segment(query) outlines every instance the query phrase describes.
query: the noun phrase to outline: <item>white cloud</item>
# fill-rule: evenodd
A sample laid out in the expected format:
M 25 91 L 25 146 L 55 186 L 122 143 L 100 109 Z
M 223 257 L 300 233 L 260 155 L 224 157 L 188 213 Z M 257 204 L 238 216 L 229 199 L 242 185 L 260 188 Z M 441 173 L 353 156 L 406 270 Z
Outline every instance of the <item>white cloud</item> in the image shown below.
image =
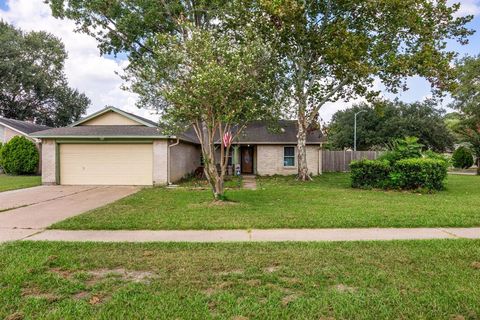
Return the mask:
M 72 21 L 56 19 L 52 17 L 50 9 L 42 0 L 7 0 L 8 11 L 0 10 L 0 18 L 25 31 L 46 31 L 53 34 L 61 39 L 68 53 L 68 58 L 65 63 L 65 71 L 70 85 L 87 95 L 91 99 L 92 103 L 87 113 L 91 113 L 100 109 L 106 105 L 110 105 L 156 120 L 159 116 L 151 115 L 149 111 L 134 107 L 138 97 L 131 92 L 127 92 L 121 89 L 122 81 L 115 72 L 121 72 L 127 61 L 117 61 L 100 56 L 96 41 L 90 36 L 74 32 L 75 25 Z
M 460 8 L 456 15 L 457 16 L 476 15 L 480 13 L 480 0 L 449 0 L 447 4 L 451 5 L 454 3 L 460 3 Z

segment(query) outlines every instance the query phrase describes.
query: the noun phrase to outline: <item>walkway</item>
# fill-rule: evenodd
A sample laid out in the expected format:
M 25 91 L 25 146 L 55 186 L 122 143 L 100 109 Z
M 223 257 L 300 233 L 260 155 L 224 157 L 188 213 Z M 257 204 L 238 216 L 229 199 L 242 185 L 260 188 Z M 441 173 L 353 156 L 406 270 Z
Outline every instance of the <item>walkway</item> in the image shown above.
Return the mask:
M 275 242 L 284 241 L 354 241 L 377 240 L 406 240 L 429 239 L 456 239 L 461 238 L 480 239 L 480 228 L 383 228 L 366 228 L 364 229 L 277 229 L 261 230 L 257 229 L 251 230 L 189 230 L 151 231 L 147 230 L 125 231 L 111 231 L 81 230 L 77 231 L 57 230 L 48 230 L 31 235 L 27 235 L 22 239 L 27 240 L 70 241 L 122 242 L 254 242 L 271 241 Z
M 256 180 L 256 176 L 254 175 L 243 175 L 242 178 L 242 185 L 244 189 L 256 190 L 257 188 Z

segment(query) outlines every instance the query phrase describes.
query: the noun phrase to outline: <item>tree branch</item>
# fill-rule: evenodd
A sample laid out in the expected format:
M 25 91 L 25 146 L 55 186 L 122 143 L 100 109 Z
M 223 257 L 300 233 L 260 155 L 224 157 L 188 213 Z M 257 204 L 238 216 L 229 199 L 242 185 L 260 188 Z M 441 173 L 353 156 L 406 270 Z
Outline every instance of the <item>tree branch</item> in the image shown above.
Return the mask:
M 308 123 L 311 123 L 314 119 L 322 105 L 324 104 L 342 88 L 348 81 L 347 79 L 344 79 L 335 87 L 317 104 L 316 105 L 309 114 L 307 119 Z

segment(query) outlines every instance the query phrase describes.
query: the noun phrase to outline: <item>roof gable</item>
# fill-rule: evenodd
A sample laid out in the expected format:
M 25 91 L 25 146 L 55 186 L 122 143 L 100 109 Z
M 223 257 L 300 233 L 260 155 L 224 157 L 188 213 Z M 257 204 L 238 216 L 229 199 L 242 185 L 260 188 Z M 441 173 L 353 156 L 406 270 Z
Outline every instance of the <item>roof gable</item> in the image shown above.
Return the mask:
M 155 122 L 121 110 L 113 107 L 108 107 L 79 120 L 71 125 L 70 126 L 72 127 L 88 125 L 90 126 L 103 125 L 122 125 L 155 127 L 157 126 Z

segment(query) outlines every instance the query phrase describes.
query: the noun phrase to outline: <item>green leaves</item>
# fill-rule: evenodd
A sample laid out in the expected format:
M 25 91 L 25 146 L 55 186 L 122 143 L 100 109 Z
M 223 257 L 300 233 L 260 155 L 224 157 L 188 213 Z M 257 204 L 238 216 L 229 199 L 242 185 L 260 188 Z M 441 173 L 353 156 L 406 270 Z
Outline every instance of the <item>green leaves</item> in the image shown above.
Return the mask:
M 473 159 L 473 155 L 472 151 L 468 148 L 464 146 L 461 146 L 455 150 L 452 156 L 452 163 L 455 168 L 459 168 L 466 169 L 470 168 L 473 164 L 474 163 Z
M 361 104 L 349 109 L 335 113 L 330 124 L 328 137 L 333 146 L 340 149 L 353 147 L 353 125 L 354 113 L 364 110 L 357 118 L 357 146 L 360 150 L 375 149 L 383 149 L 385 145 L 395 139 L 407 136 L 415 136 L 419 138 L 419 142 L 429 149 L 442 152 L 453 147 L 454 137 L 446 125 L 443 117 L 444 111 L 437 109 L 435 102 L 430 100 L 408 104 L 398 101 L 378 100 L 371 105 Z
M 458 78 L 456 87 L 451 96 L 455 99 L 453 107 L 459 110 L 468 116 L 480 119 L 480 56 L 475 57 L 466 57 L 458 61 L 456 66 L 457 76 Z
M 392 188 L 406 190 L 418 190 L 425 189 L 429 191 L 434 190 L 442 190 L 444 187 L 444 181 L 447 176 L 447 164 L 444 160 L 427 158 L 409 158 L 396 161 L 394 164 L 384 160 L 362 160 L 352 162 L 350 166 L 351 170 L 351 179 L 352 187 L 357 188 L 380 188 L 387 189 Z
M 145 59 L 142 66 L 132 65 L 128 70 L 128 77 L 132 82 L 132 90 L 140 94 L 141 98 L 140 103 L 142 107 L 157 109 L 164 115 L 163 119 L 166 125 L 174 125 L 180 123 L 192 124 L 203 121 L 212 126 L 219 124 L 241 126 L 249 121 L 267 118 L 276 112 L 275 95 L 274 62 L 271 58 L 271 51 L 264 43 L 247 30 L 242 35 L 249 41 L 240 41 L 235 37 L 212 30 L 202 30 L 190 24 L 182 25 L 189 37 L 178 37 L 174 35 L 158 35 L 154 45 L 152 57 Z M 158 104 L 159 99 L 164 103 Z
M 453 17 L 453 13 L 458 10 L 458 6 L 448 6 L 444 0 L 435 2 L 411 0 L 402 1 L 392 0 L 360 1 L 312 1 L 308 2 L 287 0 L 281 0 L 246 1 L 248 8 L 257 8 L 248 18 L 255 19 L 260 30 L 264 32 L 269 39 L 274 39 L 275 48 L 280 52 L 289 68 L 287 75 L 293 83 L 306 82 L 296 90 L 318 86 L 317 90 L 306 93 L 313 109 L 319 107 L 315 102 L 322 102 L 334 85 L 346 81 L 344 86 L 333 99 L 362 95 L 371 90 L 370 85 L 373 77 L 380 78 L 388 90 L 395 91 L 404 87 L 404 79 L 409 76 L 417 75 L 425 77 L 439 90 L 449 90 L 452 84 L 450 61 L 456 53 L 445 51 L 445 40 L 452 39 L 464 43 L 473 31 L 463 27 L 472 17 Z M 307 85 L 310 81 L 314 82 L 313 86 Z
M 7 174 L 33 174 L 36 172 L 39 162 L 39 153 L 34 143 L 23 136 L 17 136 L 13 138 L 0 149 L 0 164 Z

